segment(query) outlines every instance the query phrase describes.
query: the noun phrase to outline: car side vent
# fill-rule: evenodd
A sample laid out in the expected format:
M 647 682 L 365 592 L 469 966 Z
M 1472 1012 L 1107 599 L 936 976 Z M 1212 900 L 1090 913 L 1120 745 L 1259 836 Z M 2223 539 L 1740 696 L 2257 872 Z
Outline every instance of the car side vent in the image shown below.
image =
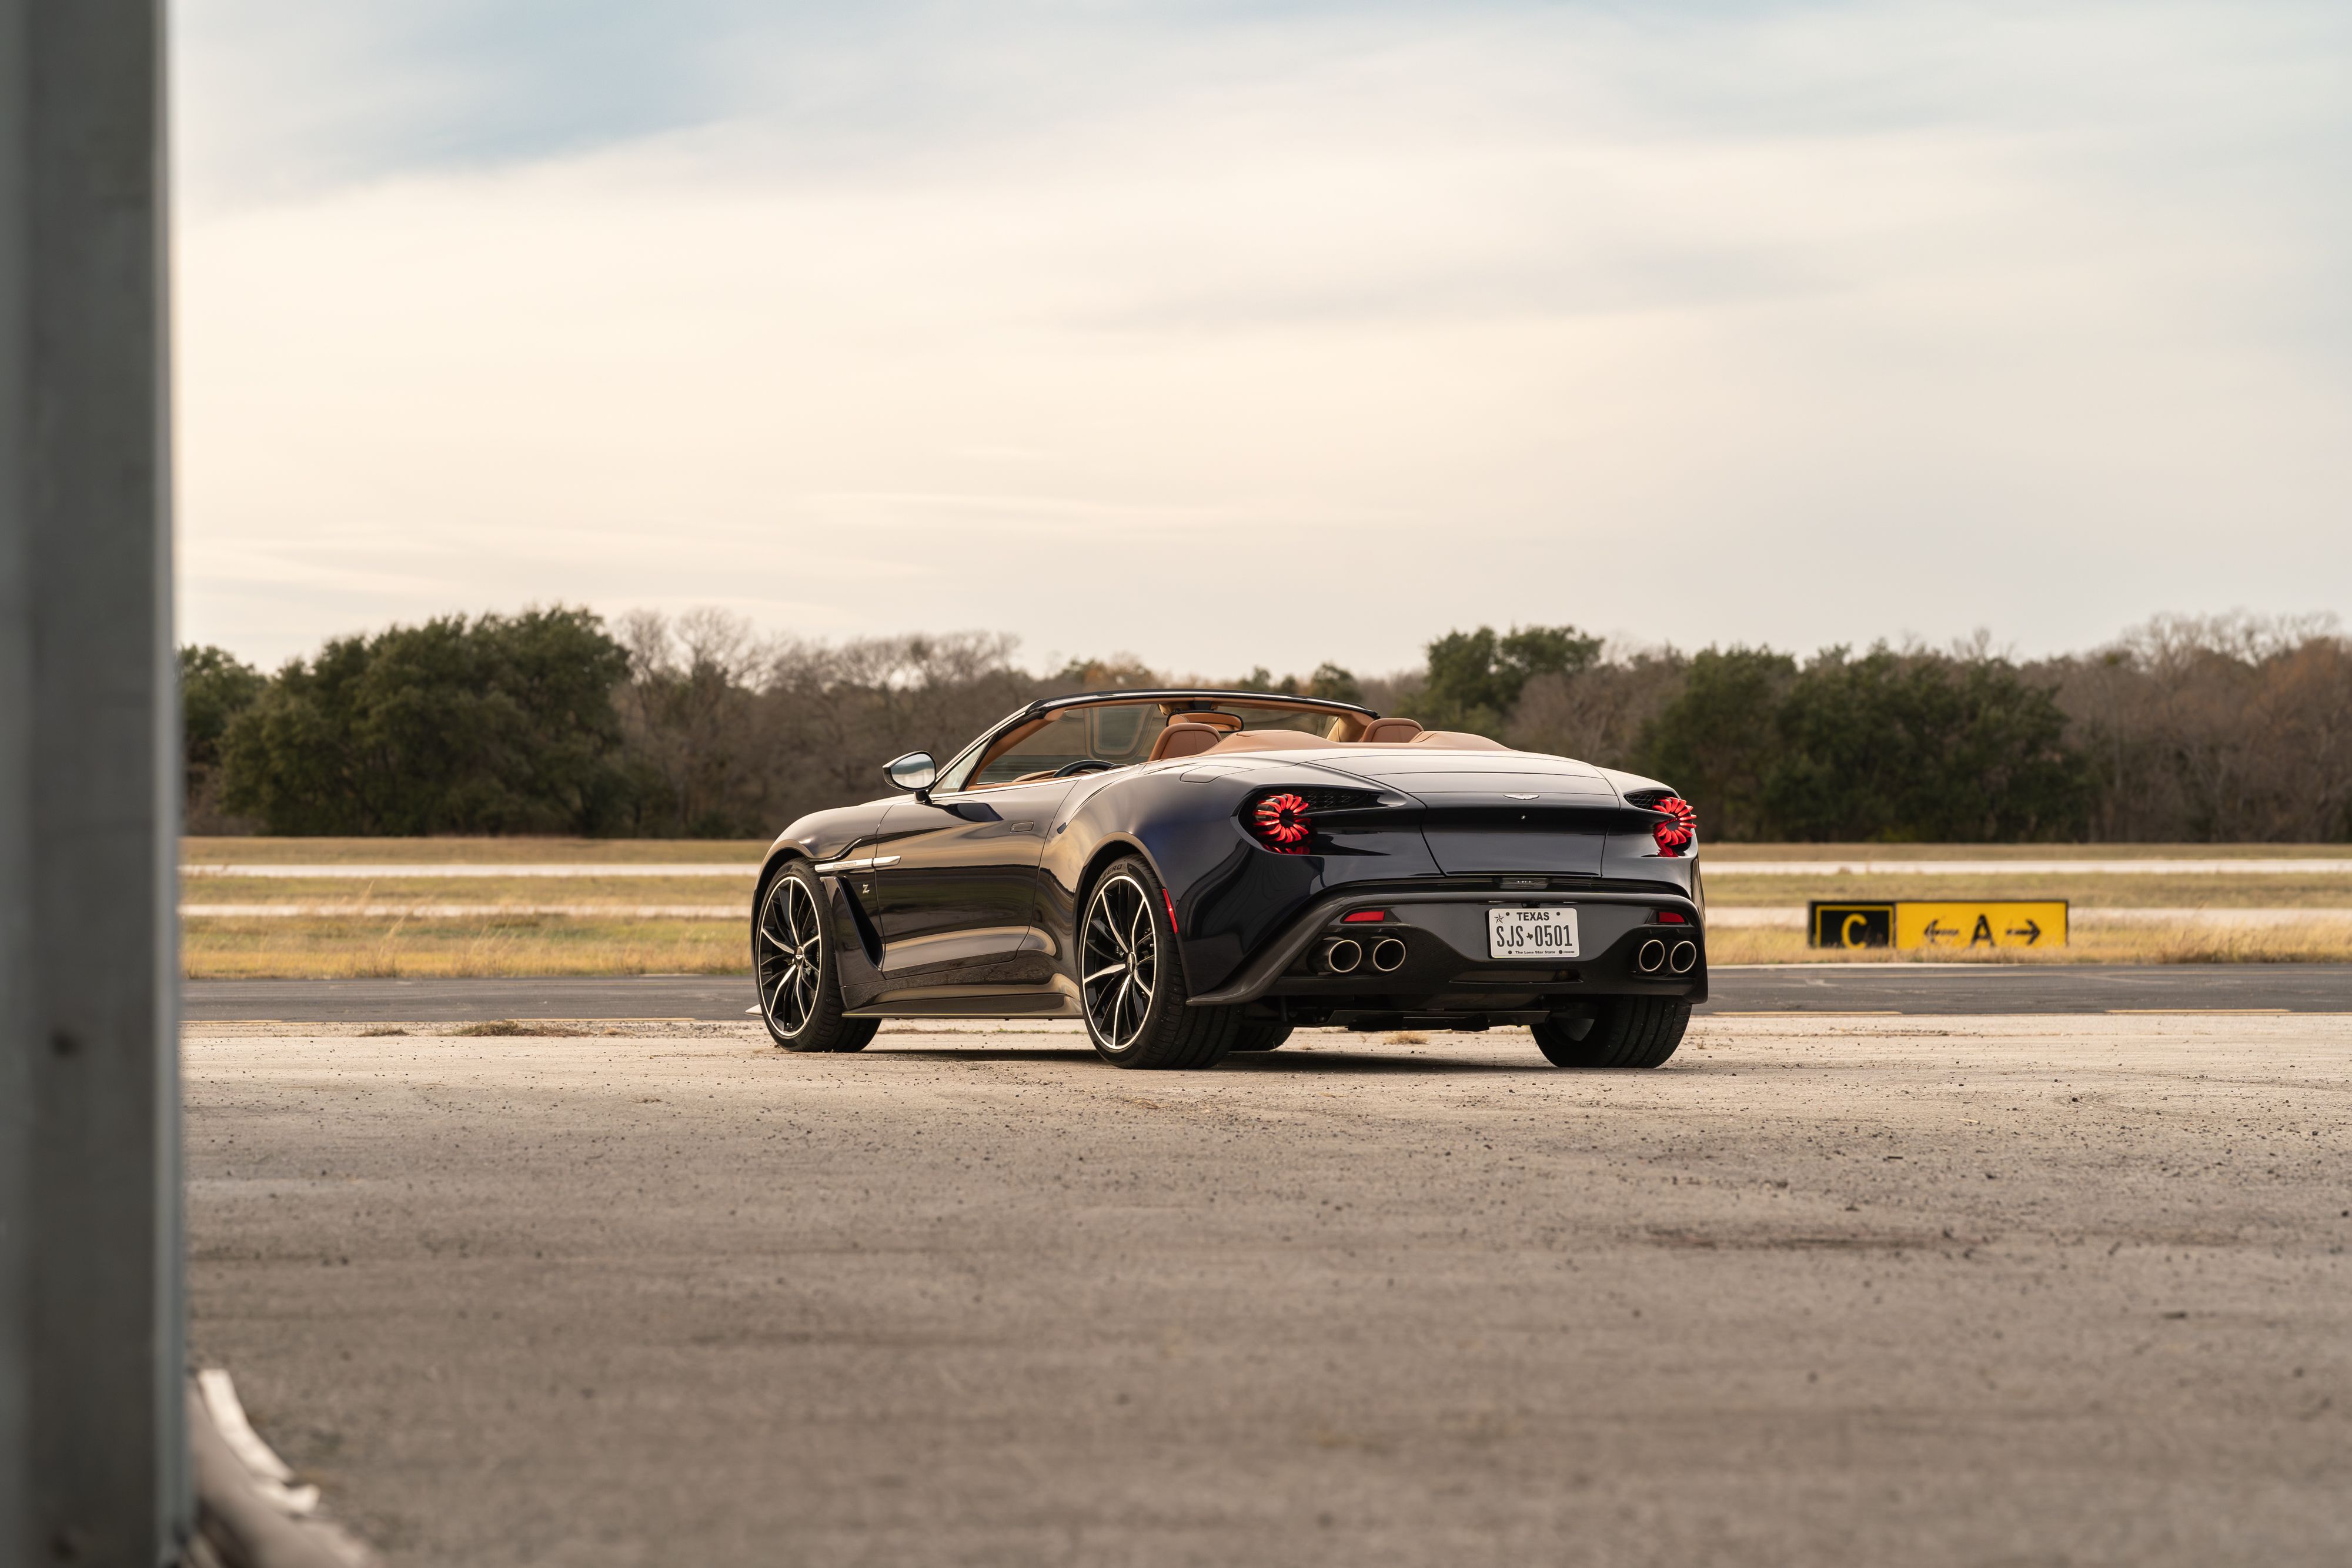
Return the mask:
M 1675 797 L 1677 792 L 1670 789 L 1655 788 L 1630 791 L 1623 797 L 1629 805 L 1655 810 L 1664 800 Z

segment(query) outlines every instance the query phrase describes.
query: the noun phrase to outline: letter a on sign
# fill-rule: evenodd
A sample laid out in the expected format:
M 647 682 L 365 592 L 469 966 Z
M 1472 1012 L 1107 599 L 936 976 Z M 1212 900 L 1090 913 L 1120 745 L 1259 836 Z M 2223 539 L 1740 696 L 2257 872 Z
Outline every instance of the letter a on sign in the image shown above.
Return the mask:
M 2068 905 L 2062 900 L 1956 902 L 1898 901 L 1895 908 L 1895 946 L 1905 950 L 1936 946 L 1964 939 L 1968 947 L 2055 947 L 2066 946 Z M 1820 911 L 1832 907 L 1816 904 L 1818 924 Z M 1836 943 L 1817 940 L 1817 945 L 1832 946 Z

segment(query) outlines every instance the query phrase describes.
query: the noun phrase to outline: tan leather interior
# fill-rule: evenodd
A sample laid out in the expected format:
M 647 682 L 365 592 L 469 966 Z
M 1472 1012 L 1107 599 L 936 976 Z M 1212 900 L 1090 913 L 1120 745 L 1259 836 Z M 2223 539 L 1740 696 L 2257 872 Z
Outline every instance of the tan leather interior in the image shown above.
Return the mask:
M 1341 748 L 1351 744 L 1336 741 L 1306 732 L 1290 730 L 1239 731 L 1223 737 L 1210 749 L 1217 753 Z
M 1209 754 L 1344 748 L 1354 746 L 1426 746 L 1435 749 L 1509 750 L 1502 744 L 1474 733 L 1425 730 L 1417 720 L 1400 716 L 1361 720 L 1343 717 L 1343 724 L 1360 730 L 1345 741 L 1299 730 L 1244 730 L 1238 716 L 1214 710 L 1175 712 L 1152 746 L 1147 760 L 1154 762 Z M 1051 715 L 1029 722 L 1001 739 L 982 766 L 1052 721 Z M 969 789 L 992 789 L 1053 779 L 1059 770 L 1046 768 L 1012 779 L 964 786 Z
M 1423 731 L 1412 738 L 1409 744 L 1447 749 L 1507 750 L 1512 749 L 1489 737 L 1465 732 Z
M 1224 737 L 1208 749 L 1212 754 L 1318 749 L 1348 749 L 1362 742 L 1340 742 L 1297 730 L 1240 731 Z M 1487 737 L 1468 733 L 1423 730 L 1406 744 L 1441 749 L 1510 750 L 1507 747 Z
M 1226 736 L 1222 727 L 1187 720 L 1171 723 L 1156 739 L 1147 760 L 1153 762 L 1198 755 L 1216 747 Z

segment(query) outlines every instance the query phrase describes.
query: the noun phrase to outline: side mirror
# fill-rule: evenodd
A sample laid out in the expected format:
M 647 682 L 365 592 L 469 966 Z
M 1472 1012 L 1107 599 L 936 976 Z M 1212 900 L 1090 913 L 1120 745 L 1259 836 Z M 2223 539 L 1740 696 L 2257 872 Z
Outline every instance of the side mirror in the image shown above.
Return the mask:
M 912 792 L 918 800 L 928 804 L 929 791 L 937 779 L 938 767 L 929 752 L 915 751 L 905 755 L 886 764 L 883 771 L 893 788 Z

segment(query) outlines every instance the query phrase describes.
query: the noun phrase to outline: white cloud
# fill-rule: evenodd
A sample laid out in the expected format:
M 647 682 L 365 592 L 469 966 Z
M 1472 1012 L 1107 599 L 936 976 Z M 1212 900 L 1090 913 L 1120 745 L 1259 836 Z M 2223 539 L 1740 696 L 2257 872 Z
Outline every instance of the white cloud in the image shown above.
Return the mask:
M 722 602 L 803 633 L 980 626 L 1019 632 L 1034 654 L 1132 650 L 1181 669 L 1399 665 L 1450 625 L 1568 619 L 1696 643 L 1728 637 L 1797 644 L 1987 626 L 2031 649 L 2086 643 L 2156 608 L 2313 607 L 2348 580 L 2344 308 L 2347 25 L 2316 6 L 1764 7 L 1643 24 L 1603 10 L 1386 8 L 1189 22 L 1154 12 L 1013 16 L 999 37 L 962 13 L 888 12 L 865 34 L 712 18 L 730 45 L 662 68 L 640 104 L 607 137 L 567 102 L 539 131 L 394 135 L 408 110 L 359 115 L 361 152 L 295 149 L 280 181 L 262 155 L 299 124 L 341 123 L 295 100 L 246 120 L 215 87 L 191 93 L 191 141 L 242 152 L 192 183 L 182 243 L 185 631 L 271 658 L 384 619 L 564 598 L 605 608 Z M 361 99 L 409 101 L 341 47 L 324 51 Z

